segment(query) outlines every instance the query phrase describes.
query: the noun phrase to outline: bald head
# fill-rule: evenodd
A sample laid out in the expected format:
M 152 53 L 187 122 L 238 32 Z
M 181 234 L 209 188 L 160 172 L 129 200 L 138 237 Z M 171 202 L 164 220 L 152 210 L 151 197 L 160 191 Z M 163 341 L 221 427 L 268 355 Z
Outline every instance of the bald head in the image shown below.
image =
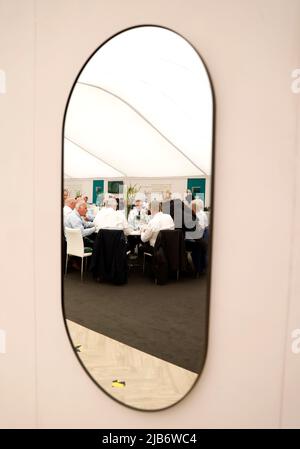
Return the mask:
M 67 198 L 65 202 L 65 205 L 71 208 L 72 209 L 74 209 L 76 204 L 76 202 L 75 198 Z

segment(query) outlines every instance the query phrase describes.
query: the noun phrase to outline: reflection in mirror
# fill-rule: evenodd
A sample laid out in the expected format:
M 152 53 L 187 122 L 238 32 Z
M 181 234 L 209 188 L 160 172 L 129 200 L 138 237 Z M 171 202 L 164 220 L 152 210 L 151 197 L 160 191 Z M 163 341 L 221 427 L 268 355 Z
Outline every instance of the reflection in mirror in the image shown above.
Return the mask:
M 141 410 L 158 410 L 175 404 L 188 393 L 201 373 L 206 356 L 208 324 L 211 223 L 211 188 L 213 129 L 213 95 L 208 75 L 200 56 L 187 41 L 175 32 L 155 26 L 144 26 L 130 29 L 115 36 L 99 48 L 83 67 L 71 91 L 65 114 L 63 144 L 64 186 L 63 199 L 63 265 L 65 272 L 63 279 L 63 306 L 66 325 L 74 351 L 91 378 L 109 395 L 124 404 Z

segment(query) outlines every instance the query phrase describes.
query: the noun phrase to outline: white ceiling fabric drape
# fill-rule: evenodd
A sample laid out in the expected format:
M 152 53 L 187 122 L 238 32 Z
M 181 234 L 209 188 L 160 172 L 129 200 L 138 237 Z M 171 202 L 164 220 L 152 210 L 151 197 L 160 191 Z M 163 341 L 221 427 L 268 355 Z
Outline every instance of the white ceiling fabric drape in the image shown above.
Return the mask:
M 65 125 L 64 171 L 68 176 L 76 178 L 129 177 L 162 177 L 199 176 L 210 175 L 212 150 L 212 123 L 213 105 L 211 89 L 207 73 L 201 60 L 190 44 L 174 32 L 158 27 L 139 27 L 121 33 L 113 38 L 98 50 L 86 65 L 79 77 L 72 93 L 66 116 Z

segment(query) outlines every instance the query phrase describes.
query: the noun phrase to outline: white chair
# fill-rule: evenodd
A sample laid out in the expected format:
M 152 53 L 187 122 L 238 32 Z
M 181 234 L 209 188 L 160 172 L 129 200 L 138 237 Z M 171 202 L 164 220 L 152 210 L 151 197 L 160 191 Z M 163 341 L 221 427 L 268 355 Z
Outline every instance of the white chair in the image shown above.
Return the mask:
M 83 260 L 88 257 L 92 255 L 92 252 L 85 252 L 82 234 L 80 229 L 74 229 L 65 227 L 65 233 L 67 244 L 66 266 L 65 267 L 65 275 L 67 274 L 68 256 L 76 256 L 81 258 L 81 281 L 83 278 Z

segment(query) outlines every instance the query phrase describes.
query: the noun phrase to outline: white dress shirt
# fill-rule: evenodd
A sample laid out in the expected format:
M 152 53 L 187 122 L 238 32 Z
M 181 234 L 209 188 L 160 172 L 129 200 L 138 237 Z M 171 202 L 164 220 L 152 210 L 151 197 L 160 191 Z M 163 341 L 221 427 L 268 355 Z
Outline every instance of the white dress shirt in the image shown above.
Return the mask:
M 74 209 L 72 212 L 67 215 L 64 222 L 65 226 L 66 227 L 74 229 L 81 229 L 82 236 L 85 237 L 92 234 L 95 230 L 93 223 L 89 222 L 85 222 L 80 215 L 77 210 Z
M 123 212 L 117 211 L 110 207 L 103 207 L 97 214 L 93 222 L 97 233 L 101 229 L 119 229 L 123 230 L 125 235 L 128 235 L 132 233 L 132 228 L 129 226 L 124 214 Z
M 139 209 L 135 207 L 132 210 L 131 208 L 128 218 L 128 222 L 130 226 L 134 229 L 137 227 L 139 227 L 148 223 L 150 218 L 150 217 L 147 212 L 148 211 L 143 208 Z M 138 221 L 137 217 L 139 214 L 140 211 L 140 218 Z
M 158 211 L 150 221 L 146 227 L 142 230 L 141 235 L 141 239 L 143 243 L 149 241 L 150 245 L 154 247 L 156 239 L 160 230 L 171 229 L 169 230 L 174 230 L 175 226 L 172 217 L 168 214 L 163 213 Z
M 65 205 L 63 209 L 64 216 L 64 220 L 68 214 L 72 213 L 73 209 L 66 205 Z

